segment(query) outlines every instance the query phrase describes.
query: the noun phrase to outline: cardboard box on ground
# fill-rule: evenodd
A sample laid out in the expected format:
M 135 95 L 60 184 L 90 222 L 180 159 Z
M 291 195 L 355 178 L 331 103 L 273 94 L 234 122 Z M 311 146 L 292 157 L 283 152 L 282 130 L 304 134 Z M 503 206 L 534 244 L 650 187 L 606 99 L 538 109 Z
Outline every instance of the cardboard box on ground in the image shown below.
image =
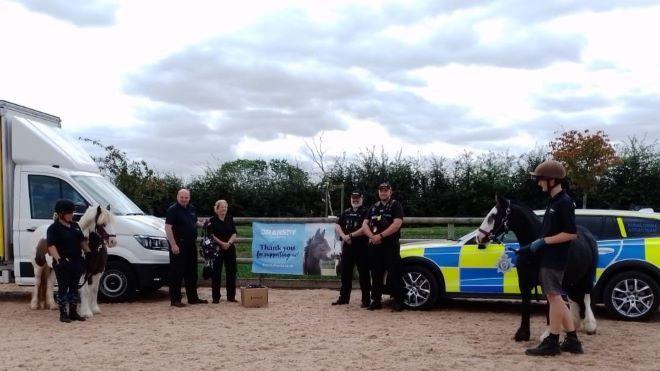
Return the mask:
M 241 305 L 244 307 L 249 307 L 253 308 L 260 307 L 264 307 L 268 305 L 268 287 L 257 287 L 253 288 L 249 287 L 241 287 Z

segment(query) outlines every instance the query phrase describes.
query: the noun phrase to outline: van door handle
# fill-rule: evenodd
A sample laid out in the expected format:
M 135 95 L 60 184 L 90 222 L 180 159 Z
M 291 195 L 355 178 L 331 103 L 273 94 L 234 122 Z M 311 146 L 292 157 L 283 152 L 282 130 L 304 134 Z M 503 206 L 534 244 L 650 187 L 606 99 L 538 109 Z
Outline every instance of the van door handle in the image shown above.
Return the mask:
M 31 227 L 26 229 L 28 230 L 26 231 L 31 232 L 35 232 L 37 228 L 38 227 Z

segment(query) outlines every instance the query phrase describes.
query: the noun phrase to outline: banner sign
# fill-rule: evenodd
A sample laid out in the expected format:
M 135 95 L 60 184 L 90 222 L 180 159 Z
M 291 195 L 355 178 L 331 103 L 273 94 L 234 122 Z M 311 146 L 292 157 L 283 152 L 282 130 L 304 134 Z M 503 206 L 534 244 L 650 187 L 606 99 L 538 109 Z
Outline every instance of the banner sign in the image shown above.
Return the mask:
M 315 223 L 311 224 L 291 223 L 268 223 L 254 222 L 252 226 L 253 233 L 252 248 L 252 273 L 259 273 L 301 275 L 305 274 L 312 275 L 336 275 L 336 268 L 341 250 L 341 243 L 337 240 L 333 223 Z

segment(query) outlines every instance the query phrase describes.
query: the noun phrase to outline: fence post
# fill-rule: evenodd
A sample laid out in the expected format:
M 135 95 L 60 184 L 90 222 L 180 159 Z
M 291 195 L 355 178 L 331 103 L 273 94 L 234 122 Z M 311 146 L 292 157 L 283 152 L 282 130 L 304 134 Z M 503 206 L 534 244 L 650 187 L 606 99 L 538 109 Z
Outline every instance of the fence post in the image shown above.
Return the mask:
M 447 234 L 449 240 L 451 240 L 455 239 L 455 224 L 453 223 L 448 223 Z

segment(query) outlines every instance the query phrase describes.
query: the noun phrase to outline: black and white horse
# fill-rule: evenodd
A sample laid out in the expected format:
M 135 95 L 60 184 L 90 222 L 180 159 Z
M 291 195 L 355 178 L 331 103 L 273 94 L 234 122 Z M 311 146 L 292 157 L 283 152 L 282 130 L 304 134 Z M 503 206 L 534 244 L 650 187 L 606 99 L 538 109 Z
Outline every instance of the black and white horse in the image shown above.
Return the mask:
M 569 304 L 574 320 L 576 329 L 583 329 L 589 334 L 596 333 L 596 321 L 591 308 L 590 292 L 593 288 L 598 260 L 598 248 L 595 239 L 587 229 L 578 226 L 578 237 L 570 243 L 568 260 L 562 285 L 569 299 Z M 479 228 L 476 235 L 477 243 L 484 244 L 500 238 L 510 230 L 515 234 L 520 246 L 524 246 L 531 243 L 540 236 L 542 224 L 539 219 L 529 207 L 514 201 L 497 196 L 496 204 L 486 217 Z M 515 335 L 515 341 L 527 341 L 530 337 L 530 307 L 532 291 L 539 283 L 538 275 L 539 269 L 537 258 L 528 256 L 517 255 L 515 264 L 516 266 L 522 300 L 521 309 L 522 313 L 521 324 Z M 547 329 L 541 338 L 545 337 L 550 333 Z
M 113 226 L 115 222 L 114 215 L 108 210 L 100 206 L 90 206 L 78 223 L 88 240 L 88 244 L 90 251 L 86 254 L 85 261 L 85 273 L 83 277 L 84 280 L 80 289 L 81 304 L 78 310 L 80 317 L 90 318 L 95 314 L 101 313 L 98 303 L 98 294 L 100 279 L 105 269 L 107 261 L 107 248 L 117 246 L 117 241 Z
M 97 205 L 88 207 L 78 223 L 85 236 L 89 241 L 90 253 L 86 254 L 84 281 L 80 289 L 81 304 L 78 308 L 79 315 L 83 317 L 90 317 L 101 312 L 97 302 L 99 280 L 104 270 L 107 259 L 107 252 L 106 247 L 114 247 L 117 243 L 113 227 L 115 219 L 110 211 Z M 32 260 L 35 276 L 35 284 L 30 305 L 31 309 L 56 309 L 57 305 L 54 301 L 53 290 L 55 275 L 52 269 L 52 257 L 48 254 L 46 240 L 46 233 L 50 224 L 45 224 L 36 229 L 32 237 L 32 245 L 36 246 L 34 256 Z

